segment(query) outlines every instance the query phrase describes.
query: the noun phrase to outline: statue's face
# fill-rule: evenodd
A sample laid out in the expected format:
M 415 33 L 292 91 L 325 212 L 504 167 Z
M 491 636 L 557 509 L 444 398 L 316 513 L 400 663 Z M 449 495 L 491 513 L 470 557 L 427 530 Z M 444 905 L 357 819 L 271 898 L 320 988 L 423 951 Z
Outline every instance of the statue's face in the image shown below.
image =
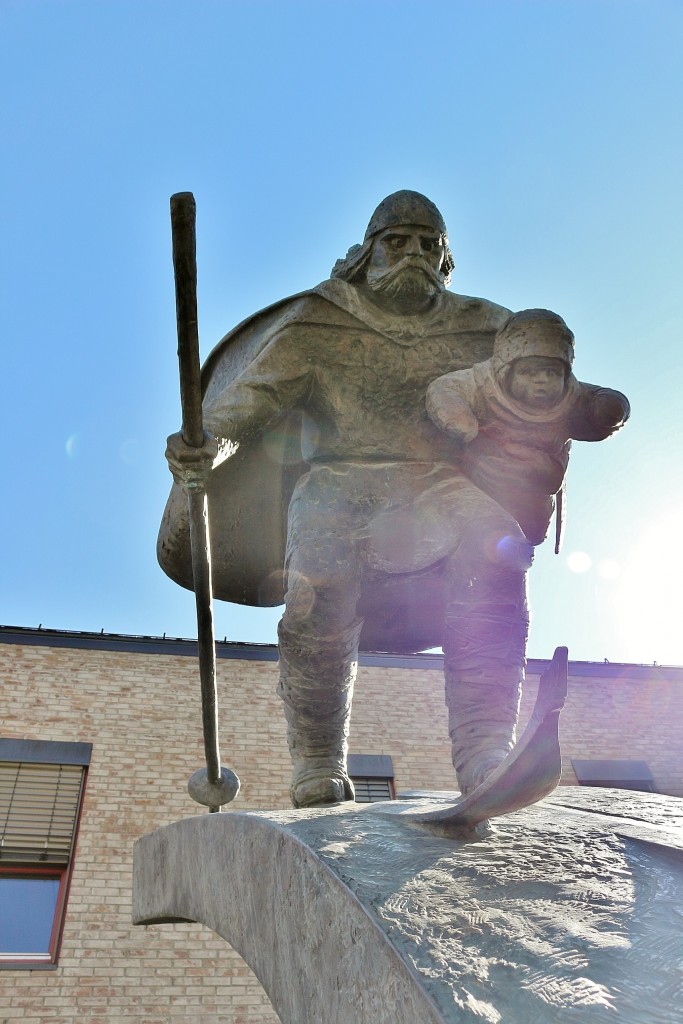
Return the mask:
M 565 375 L 566 367 L 562 360 L 548 357 L 531 356 L 515 360 L 508 372 L 506 386 L 509 393 L 517 402 L 534 410 L 550 409 L 559 402 L 565 392 Z
M 370 264 L 378 268 L 388 269 L 397 266 L 406 257 L 414 257 L 423 260 L 438 273 L 443 257 L 443 243 L 439 234 L 427 228 L 409 225 L 389 228 L 379 234 L 375 240 Z
M 366 269 L 366 282 L 377 300 L 400 311 L 418 311 L 425 308 L 444 286 L 440 270 L 444 254 L 442 236 L 437 232 L 421 226 L 405 225 L 386 229 L 375 238 Z

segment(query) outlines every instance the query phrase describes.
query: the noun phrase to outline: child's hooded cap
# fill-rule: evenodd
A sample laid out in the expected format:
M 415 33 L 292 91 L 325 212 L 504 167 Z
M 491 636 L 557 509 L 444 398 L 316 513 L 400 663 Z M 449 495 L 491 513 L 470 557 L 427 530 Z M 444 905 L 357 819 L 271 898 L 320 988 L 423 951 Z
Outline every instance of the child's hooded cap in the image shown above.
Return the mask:
M 495 374 L 499 377 L 515 360 L 526 357 L 537 356 L 559 359 L 566 364 L 568 373 L 571 371 L 574 357 L 574 335 L 560 316 L 548 310 L 542 309 L 529 309 L 512 314 L 497 332 L 495 340 L 492 361 Z

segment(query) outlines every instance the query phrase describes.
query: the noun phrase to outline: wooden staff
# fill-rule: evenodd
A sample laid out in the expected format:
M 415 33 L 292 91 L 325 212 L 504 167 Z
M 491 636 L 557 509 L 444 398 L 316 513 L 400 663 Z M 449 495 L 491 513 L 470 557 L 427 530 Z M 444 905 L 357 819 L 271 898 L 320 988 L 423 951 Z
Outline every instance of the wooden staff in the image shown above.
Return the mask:
M 239 788 L 239 780 L 233 772 L 221 767 L 218 737 L 215 648 L 212 605 L 211 562 L 207 498 L 204 485 L 196 484 L 186 487 L 189 508 L 191 552 L 198 627 L 198 646 L 206 768 L 194 773 L 187 785 L 191 796 L 214 812 L 234 798 Z M 183 438 L 188 447 L 201 448 L 204 444 L 197 308 L 196 230 L 196 205 L 192 192 L 174 194 L 170 199 L 173 248 Z

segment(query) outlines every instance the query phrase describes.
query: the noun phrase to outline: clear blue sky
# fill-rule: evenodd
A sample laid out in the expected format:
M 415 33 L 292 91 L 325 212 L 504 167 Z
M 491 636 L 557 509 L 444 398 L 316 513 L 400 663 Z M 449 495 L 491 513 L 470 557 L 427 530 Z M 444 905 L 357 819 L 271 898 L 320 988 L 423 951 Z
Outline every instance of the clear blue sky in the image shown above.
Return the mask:
M 625 390 L 633 404 L 632 422 L 607 444 L 575 445 L 569 476 L 568 527 L 563 555 L 542 550 L 530 577 L 533 617 L 529 654 L 545 658 L 560 643 L 577 659 L 682 663 L 683 511 L 681 401 L 683 6 L 679 0 L 351 0 L 216 2 L 209 0 L 2 0 L 0 11 L 2 245 L 0 251 L 4 481 L 0 623 L 184 637 L 195 633 L 193 596 L 168 581 L 155 562 L 155 538 L 170 479 L 163 455 L 165 436 L 180 423 L 168 204 L 171 193 L 191 189 L 197 198 L 200 328 L 204 355 L 233 324 L 265 305 L 326 278 L 335 259 L 361 238 L 372 208 L 390 191 L 410 187 L 428 194 L 445 213 L 457 266 L 452 288 L 518 309 L 544 305 L 562 314 L 577 335 L 577 377 Z M 278 613 L 220 606 L 216 610 L 218 637 L 273 642 Z

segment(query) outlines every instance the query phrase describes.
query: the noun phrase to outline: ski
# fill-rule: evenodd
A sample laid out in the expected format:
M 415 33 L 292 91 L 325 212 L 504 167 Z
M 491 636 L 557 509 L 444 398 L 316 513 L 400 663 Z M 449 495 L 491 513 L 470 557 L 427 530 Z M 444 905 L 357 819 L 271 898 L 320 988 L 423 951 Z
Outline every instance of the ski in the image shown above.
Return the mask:
M 414 823 L 439 826 L 439 831 L 464 831 L 492 818 L 510 813 L 535 803 L 553 791 L 559 782 L 561 771 L 561 758 L 558 730 L 560 712 L 564 705 L 567 693 L 568 651 L 566 647 L 557 647 L 548 668 L 541 677 L 536 701 L 532 715 L 522 736 L 506 758 L 484 782 L 469 794 L 460 798 L 453 804 L 433 811 L 418 813 L 407 812 L 401 815 Z

